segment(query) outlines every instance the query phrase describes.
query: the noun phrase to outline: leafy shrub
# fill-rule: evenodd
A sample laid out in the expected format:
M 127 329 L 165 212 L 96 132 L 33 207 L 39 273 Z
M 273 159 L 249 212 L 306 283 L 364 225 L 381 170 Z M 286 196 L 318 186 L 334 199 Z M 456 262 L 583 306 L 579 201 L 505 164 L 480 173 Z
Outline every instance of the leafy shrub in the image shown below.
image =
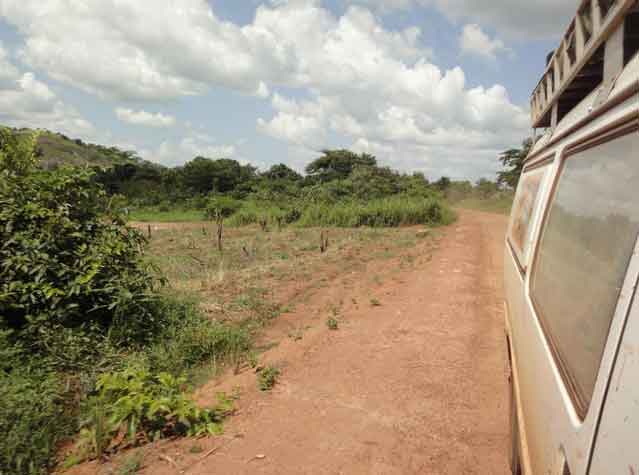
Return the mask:
M 206 216 L 210 219 L 224 219 L 234 214 L 241 206 L 241 202 L 229 196 L 217 195 L 210 198 L 205 209 Z
M 328 328 L 331 330 L 338 330 L 339 325 L 338 320 L 334 317 L 332 316 L 328 318 L 326 323 Z
M 213 409 L 202 409 L 184 395 L 186 379 L 165 373 L 152 374 L 148 369 L 132 367 L 119 372 L 104 374 L 98 379 L 97 394 L 88 401 L 90 416 L 84 425 L 77 448 L 84 456 L 96 457 L 122 442 L 115 436 L 124 435 L 128 443 L 134 443 L 156 440 L 177 435 L 189 435 L 220 434 L 222 420 L 232 409 L 230 402 L 222 397 L 219 405 Z
M 275 385 L 281 373 L 280 369 L 270 366 L 261 370 L 258 374 L 258 388 L 262 391 L 268 391 L 272 389 Z
M 44 352 L 49 352 L 53 346 L 69 345 L 91 349 L 94 335 L 104 335 L 112 328 L 116 329 L 112 336 L 126 342 L 136 341 L 154 325 L 150 293 L 156 281 L 139 259 L 140 250 L 145 241 L 140 233 L 126 226 L 120 216 L 108 212 L 105 191 L 93 181 L 93 174 L 90 170 L 63 168 L 50 172 L 35 168 L 33 152 L 5 136 L 0 142 L 0 327 L 13 329 L 15 338 L 25 341 Z M 73 363 L 66 358 L 61 365 Z
M 9 373 L 0 370 L 0 431 L 0 473 L 19 475 L 40 475 L 46 473 L 51 458 L 55 453 L 56 444 L 69 428 L 69 422 L 65 416 L 61 396 L 62 392 L 54 375 L 44 370 L 38 370 L 26 367 L 16 367 Z

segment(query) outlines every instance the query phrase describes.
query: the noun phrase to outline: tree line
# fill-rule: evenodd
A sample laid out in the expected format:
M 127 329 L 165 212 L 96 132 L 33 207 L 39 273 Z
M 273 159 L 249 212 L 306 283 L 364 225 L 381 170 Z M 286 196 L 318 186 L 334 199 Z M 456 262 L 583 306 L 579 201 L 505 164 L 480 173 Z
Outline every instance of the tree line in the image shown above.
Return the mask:
M 473 193 L 484 198 L 502 190 L 515 189 L 532 141 L 526 139 L 520 148 L 514 148 L 504 151 L 499 158 L 505 168 L 497 174 L 495 181 L 483 178 L 474 183 L 467 181 L 455 181 L 445 176 L 431 183 L 421 172 L 406 174 L 378 164 L 376 157 L 365 153 L 358 154 L 348 150 L 324 150 L 319 157 L 307 165 L 304 176 L 283 163 L 276 164 L 264 171 L 259 171 L 256 167 L 226 158 L 214 159 L 198 156 L 182 166 L 171 168 L 140 160 L 126 163 L 117 163 L 106 169 L 97 169 L 96 178 L 110 195 L 124 196 L 130 206 L 172 206 L 179 204 L 196 208 L 205 208 L 206 197 L 212 195 L 225 195 L 239 200 L 252 199 L 271 202 L 292 199 L 307 199 L 334 202 L 347 199 L 368 200 L 403 194 L 420 195 L 436 192 Z

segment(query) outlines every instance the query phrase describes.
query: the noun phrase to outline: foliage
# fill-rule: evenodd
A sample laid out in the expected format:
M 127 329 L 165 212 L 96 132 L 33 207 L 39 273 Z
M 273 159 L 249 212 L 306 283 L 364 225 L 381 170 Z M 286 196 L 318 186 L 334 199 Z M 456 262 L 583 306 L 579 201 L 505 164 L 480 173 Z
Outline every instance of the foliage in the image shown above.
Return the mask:
M 258 381 L 258 388 L 262 391 L 268 391 L 272 389 L 276 384 L 281 372 L 278 368 L 269 366 L 264 368 L 259 372 L 257 377 Z
M 374 156 L 363 153 L 359 155 L 348 150 L 323 150 L 321 157 L 313 161 L 306 167 L 306 171 L 309 176 L 321 182 L 347 178 L 352 173 L 355 168 L 360 166 L 369 167 L 377 167 L 377 162 Z
M 85 421 L 78 446 L 79 452 L 89 457 L 98 457 L 115 444 L 121 443 L 116 436 L 124 435 L 129 444 L 160 439 L 177 435 L 189 435 L 220 434 L 222 419 L 232 408 L 228 400 L 222 400 L 219 406 L 213 409 L 201 409 L 184 394 L 186 379 L 166 373 L 153 374 L 148 369 L 132 367 L 119 372 L 102 374 L 97 383 L 97 394 L 86 403 L 92 408 L 89 419 Z
M 232 216 L 241 206 L 241 202 L 229 196 L 215 195 L 210 198 L 205 210 L 206 217 L 210 219 L 220 220 Z
M 229 225 L 236 226 L 241 226 L 260 223 L 264 221 L 270 226 L 290 224 L 297 221 L 301 215 L 301 210 L 294 205 L 287 207 L 279 206 L 275 204 L 268 203 L 262 204 L 254 200 L 243 201 L 241 208 L 228 220 Z
M 445 195 L 447 201 L 456 207 L 503 214 L 509 214 L 513 200 L 513 191 L 493 181 L 481 178 L 474 184 L 469 181 L 451 181 L 446 190 Z
M 444 192 L 450 187 L 452 182 L 450 178 L 445 176 L 444 176 L 434 183 L 435 188 L 439 190 L 440 191 Z
M 523 165 L 525 160 L 528 155 L 533 144 L 532 139 L 527 139 L 522 143 L 522 147 L 518 149 L 515 148 L 504 151 L 499 158 L 505 168 L 506 169 L 498 173 L 497 183 L 507 186 L 512 189 L 516 189 L 519 181 L 519 178 L 523 169 Z
M 35 134 L 28 138 L 22 138 L 8 129 L 0 127 L 0 171 L 9 170 L 17 176 L 22 176 L 29 173 L 37 163 L 37 158 L 35 150 L 38 134 Z
M 181 171 L 183 182 L 186 188 L 198 193 L 207 193 L 211 192 L 222 193 L 226 193 L 235 190 L 239 184 L 255 177 L 255 169 L 249 165 L 240 165 L 237 161 L 229 159 L 223 159 L 213 160 L 203 157 L 196 157 L 185 165 Z
M 414 198 L 406 196 L 398 196 L 364 202 L 345 202 L 332 205 L 313 205 L 306 208 L 301 216 L 299 224 L 303 226 L 321 226 L 354 227 L 366 226 L 375 227 L 392 227 L 419 224 L 430 224 L 434 225 L 452 222 L 453 214 L 440 200 L 433 198 Z
M 3 139 L 0 181 L 0 327 L 15 329 L 15 337 L 28 342 L 40 351 L 51 353 L 61 345 L 83 347 L 91 354 L 93 337 L 111 332 L 111 337 L 128 342 L 138 341 L 154 324 L 151 292 L 156 282 L 150 270 L 140 262 L 139 252 L 145 241 L 140 233 L 124 225 L 123 219 L 104 207 L 107 200 L 105 193 L 94 181 L 91 171 L 65 168 L 50 172 L 33 168 L 32 154 L 26 149 L 16 149 L 12 142 Z M 65 350 L 57 352 L 66 365 Z
M 486 198 L 470 197 L 461 200 L 455 203 L 455 206 L 460 208 L 476 210 L 486 212 L 502 214 L 506 215 L 510 214 L 514 197 L 514 191 L 502 191 Z
M 339 326 L 339 324 L 336 318 L 332 316 L 328 318 L 326 323 L 328 328 L 331 330 L 337 330 Z
M 280 180 L 296 182 L 297 181 L 301 181 L 303 177 L 298 173 L 286 165 L 284 164 L 277 164 L 270 167 L 267 171 L 262 174 L 262 177 L 268 180 L 275 181 Z
M 163 330 L 157 333 L 155 339 L 144 352 L 143 356 L 153 371 L 163 371 L 176 375 L 192 369 L 203 362 L 212 361 L 219 365 L 228 361 L 235 363 L 251 350 L 251 336 L 247 330 L 240 327 L 213 321 L 201 314 L 195 303 L 166 298 L 163 302 L 162 314 L 165 322 Z
M 27 358 L 18 348 L 11 348 L 9 342 L 0 335 L 0 352 L 4 368 L 0 369 L 0 430 L 2 434 L 0 441 L 0 473 L 20 475 L 40 475 L 46 473 L 58 442 L 68 429 L 70 423 L 65 416 L 61 390 L 56 376 L 45 369 L 40 369 L 19 363 Z M 13 366 L 7 372 L 8 366 Z

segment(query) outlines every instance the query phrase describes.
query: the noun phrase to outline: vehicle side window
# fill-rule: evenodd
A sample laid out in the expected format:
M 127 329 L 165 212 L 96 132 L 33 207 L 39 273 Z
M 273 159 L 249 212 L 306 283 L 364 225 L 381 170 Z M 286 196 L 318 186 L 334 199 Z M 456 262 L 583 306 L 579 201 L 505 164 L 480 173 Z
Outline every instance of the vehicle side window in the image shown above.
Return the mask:
M 510 227 L 508 235 L 510 242 L 522 267 L 526 266 L 528 253 L 530 248 L 532 235 L 532 218 L 540 196 L 540 190 L 542 182 L 548 168 L 549 167 L 545 166 L 524 173 L 521 178 L 513 205 L 510 222 Z
M 575 154 L 566 159 L 543 231 L 532 279 L 531 293 L 535 307 L 567 384 L 573 396 L 577 411 L 584 417 L 591 399 L 610 327 L 628 264 L 633 252 L 639 230 L 639 164 L 637 153 L 639 146 L 639 134 L 633 133 Z

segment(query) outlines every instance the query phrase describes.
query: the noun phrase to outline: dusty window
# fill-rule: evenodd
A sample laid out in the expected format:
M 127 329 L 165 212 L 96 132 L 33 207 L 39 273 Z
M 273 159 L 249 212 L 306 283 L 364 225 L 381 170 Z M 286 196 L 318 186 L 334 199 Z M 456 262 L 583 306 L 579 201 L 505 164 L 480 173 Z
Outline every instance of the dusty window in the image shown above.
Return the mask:
M 566 161 L 542 236 L 532 284 L 532 294 L 539 317 L 550 341 L 561 369 L 574 396 L 578 411 L 583 415 L 590 403 L 609 330 L 626 271 L 639 231 L 639 161 L 636 154 L 639 144 L 639 135 L 634 133 L 574 155 Z
M 533 214 L 537 207 L 540 187 L 548 167 L 543 167 L 524 173 L 521 178 L 518 188 L 511 215 L 509 234 L 509 239 L 520 263 L 524 267 L 526 266 L 527 258 L 531 242 L 532 232 L 532 228 L 531 223 Z

